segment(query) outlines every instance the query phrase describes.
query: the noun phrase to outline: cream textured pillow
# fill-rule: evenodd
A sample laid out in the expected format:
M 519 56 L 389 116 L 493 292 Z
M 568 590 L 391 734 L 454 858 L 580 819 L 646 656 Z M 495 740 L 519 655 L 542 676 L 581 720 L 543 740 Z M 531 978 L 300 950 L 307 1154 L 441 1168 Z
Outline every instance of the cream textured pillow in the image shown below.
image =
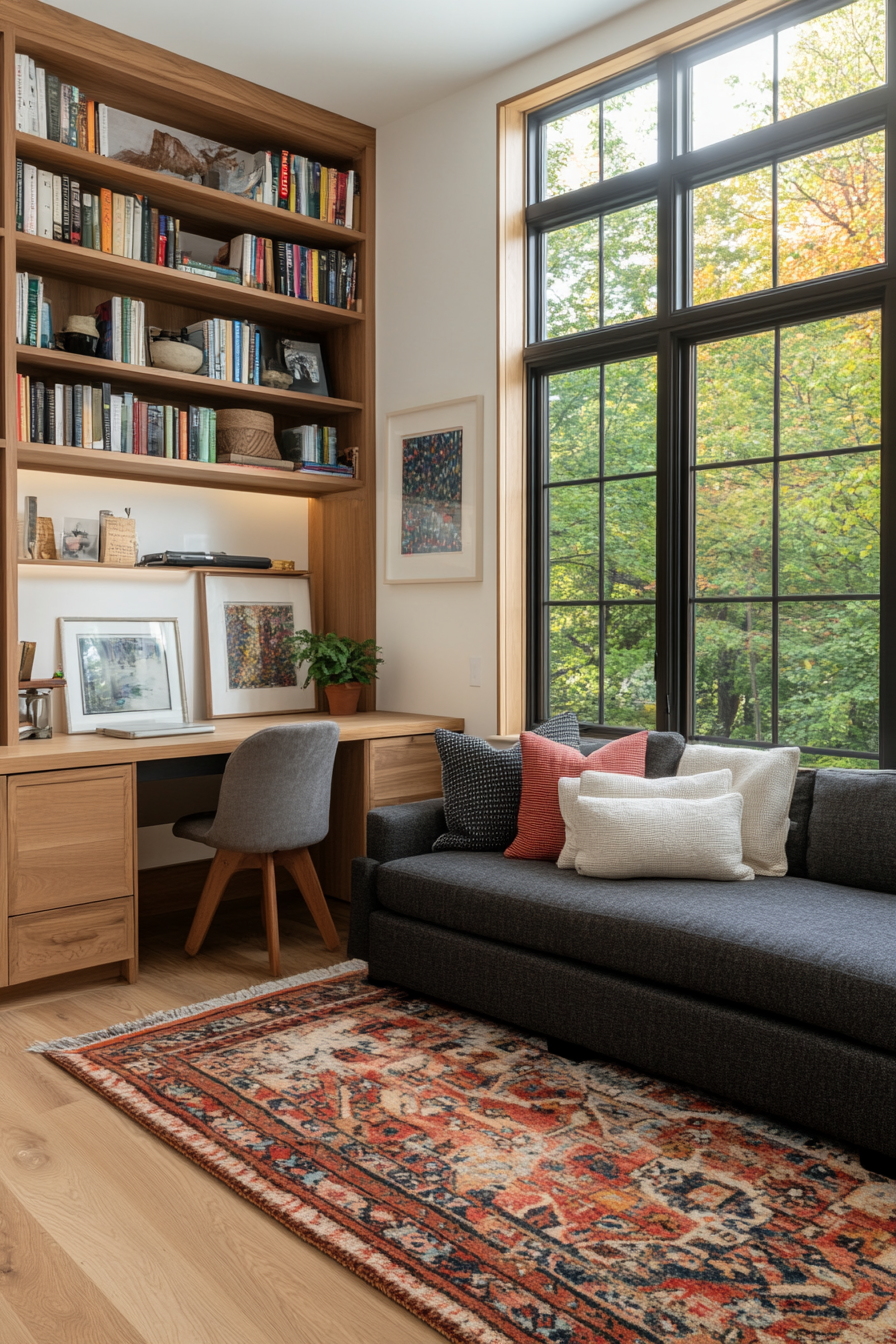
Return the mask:
M 753 870 L 742 862 L 741 823 L 744 802 L 740 794 L 732 792 L 719 797 L 702 799 L 660 798 L 631 799 L 579 797 L 575 805 L 575 831 L 579 846 L 575 868 L 580 875 L 607 879 L 660 878 L 740 881 L 753 879 Z
M 626 798 L 676 797 L 690 799 L 722 796 L 731 790 L 732 778 L 731 771 L 726 769 L 686 778 L 672 777 L 648 778 L 604 772 L 585 772 L 578 778 L 561 778 L 559 782 L 559 803 L 566 829 L 566 842 L 557 863 L 558 868 L 574 868 L 578 846 L 575 830 L 575 804 L 579 796 Z
M 743 859 L 760 876 L 783 876 L 787 873 L 786 841 L 789 830 L 789 810 L 800 758 L 799 748 L 789 747 L 757 750 L 688 743 L 678 767 L 678 778 L 726 768 L 732 771 L 732 789 L 742 795 L 744 802 L 742 829 Z

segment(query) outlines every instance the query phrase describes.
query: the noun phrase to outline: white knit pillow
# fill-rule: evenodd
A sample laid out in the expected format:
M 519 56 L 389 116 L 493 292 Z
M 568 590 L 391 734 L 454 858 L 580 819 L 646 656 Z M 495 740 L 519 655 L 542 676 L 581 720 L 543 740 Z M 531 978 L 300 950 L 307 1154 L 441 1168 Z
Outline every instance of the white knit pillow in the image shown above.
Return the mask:
M 690 799 L 722 796 L 731 790 L 732 778 L 730 770 L 724 769 L 686 778 L 670 777 L 653 778 L 587 771 L 577 778 L 560 778 L 559 783 L 559 803 L 566 829 L 566 842 L 557 863 L 558 868 L 574 868 L 578 844 L 575 833 L 575 804 L 579 796 L 627 798 L 673 797 Z
M 575 805 L 575 833 L 580 846 L 576 858 L 576 870 L 580 875 L 607 879 L 660 878 L 740 881 L 753 879 L 753 870 L 742 862 L 741 829 L 743 798 L 733 791 L 720 797 L 701 799 L 661 798 L 630 799 L 579 797 Z
M 732 771 L 732 789 L 742 795 L 744 802 L 742 829 L 743 857 L 759 876 L 783 876 L 787 873 L 786 841 L 789 830 L 789 810 L 800 758 L 799 748 L 790 747 L 761 750 L 726 747 L 699 743 L 686 746 L 678 768 L 678 777 L 690 776 L 725 768 Z

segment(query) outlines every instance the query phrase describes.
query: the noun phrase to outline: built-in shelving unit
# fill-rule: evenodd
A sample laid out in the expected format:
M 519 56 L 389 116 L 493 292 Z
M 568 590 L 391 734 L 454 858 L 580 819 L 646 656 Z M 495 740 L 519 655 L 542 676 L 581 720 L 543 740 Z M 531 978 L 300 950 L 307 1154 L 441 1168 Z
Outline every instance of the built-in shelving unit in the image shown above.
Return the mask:
M 315 575 L 315 621 L 361 639 L 374 634 L 374 238 L 375 134 L 373 129 L 75 17 L 33 0 L 0 0 L 2 124 L 7 127 L 0 152 L 3 209 L 0 215 L 0 287 L 4 313 L 1 344 L 3 412 L 0 442 L 0 519 L 4 564 L 0 601 L 0 632 L 5 650 L 0 681 L 0 742 L 17 741 L 17 574 L 35 565 L 101 572 L 111 566 L 18 560 L 17 470 L 159 483 L 169 488 L 200 487 L 309 499 L 309 567 Z M 102 187 L 147 195 L 152 205 L 179 218 L 184 231 L 223 241 L 243 232 L 356 254 L 359 268 L 356 310 L 330 307 L 16 232 L 15 158 L 76 178 L 87 191 Z M 284 148 L 361 176 L 357 228 L 345 228 L 12 130 L 15 126 L 15 61 L 17 51 L 107 105 L 251 152 Z M 336 423 L 342 444 L 360 447 L 359 478 L 173 460 L 18 441 L 16 372 L 49 382 L 100 384 L 170 404 L 268 410 L 277 428 L 310 423 Z M 323 345 L 331 397 L 305 395 L 71 355 L 61 351 L 15 345 L 15 275 L 24 270 L 43 276 L 57 331 L 71 313 L 88 313 L 114 293 L 144 300 L 147 325 L 177 328 L 213 316 L 244 318 Z M 374 687 L 365 688 L 362 708 L 374 708 Z M 136 577 L 160 571 L 138 569 Z

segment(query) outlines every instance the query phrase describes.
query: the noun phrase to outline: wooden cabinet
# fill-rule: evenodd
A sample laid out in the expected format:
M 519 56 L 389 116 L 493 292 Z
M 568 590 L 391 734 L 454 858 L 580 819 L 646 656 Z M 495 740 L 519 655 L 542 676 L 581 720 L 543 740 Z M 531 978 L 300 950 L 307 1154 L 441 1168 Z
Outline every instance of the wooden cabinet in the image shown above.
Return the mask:
M 397 738 L 373 740 L 369 743 L 369 809 L 440 796 L 442 792 L 440 759 L 435 744 L 434 734 L 426 734 Z
M 121 961 L 129 980 L 136 975 L 135 903 L 136 879 L 134 765 L 126 764 L 23 774 L 9 778 L 6 791 L 6 848 L 2 867 L 6 885 L 6 909 L 2 919 L 8 947 L 0 972 L 0 983 L 17 984 L 63 971 Z

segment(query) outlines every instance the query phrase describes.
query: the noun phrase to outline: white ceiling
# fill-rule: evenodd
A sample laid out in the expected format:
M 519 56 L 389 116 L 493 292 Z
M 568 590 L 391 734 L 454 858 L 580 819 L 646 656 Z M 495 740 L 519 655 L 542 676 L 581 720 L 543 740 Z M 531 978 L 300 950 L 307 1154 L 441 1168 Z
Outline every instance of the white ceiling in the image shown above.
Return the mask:
M 54 0 L 56 7 L 368 124 L 380 126 L 479 80 L 494 71 L 589 28 L 638 2 L 632 0 L 427 0 L 287 0 L 133 0 Z

